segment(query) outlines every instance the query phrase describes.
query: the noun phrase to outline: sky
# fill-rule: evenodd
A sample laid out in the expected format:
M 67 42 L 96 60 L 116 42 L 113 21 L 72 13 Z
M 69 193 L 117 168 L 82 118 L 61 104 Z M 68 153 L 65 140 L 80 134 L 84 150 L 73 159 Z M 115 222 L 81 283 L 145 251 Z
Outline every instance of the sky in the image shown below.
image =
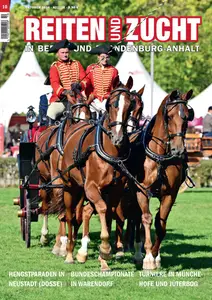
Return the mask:
M 17 3 L 21 3 L 21 0 L 11 0 L 11 6 L 12 8 L 14 4 Z

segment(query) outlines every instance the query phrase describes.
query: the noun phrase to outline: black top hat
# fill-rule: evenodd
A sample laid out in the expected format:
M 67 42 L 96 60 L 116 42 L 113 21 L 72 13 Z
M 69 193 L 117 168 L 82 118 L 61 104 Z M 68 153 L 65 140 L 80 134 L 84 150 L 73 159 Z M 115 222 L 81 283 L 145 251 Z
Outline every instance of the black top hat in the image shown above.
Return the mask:
M 56 53 L 59 49 L 64 48 L 69 48 L 67 49 L 72 50 L 77 49 L 77 46 L 73 43 L 69 42 L 67 39 L 65 39 L 61 41 L 56 43 L 52 46 L 48 52 L 49 53 Z
M 101 45 L 96 47 L 92 49 L 87 53 L 92 54 L 96 54 L 98 55 L 103 54 L 107 54 L 111 56 L 117 56 L 117 52 L 113 49 L 113 47 L 107 44 L 103 44 L 105 45 Z

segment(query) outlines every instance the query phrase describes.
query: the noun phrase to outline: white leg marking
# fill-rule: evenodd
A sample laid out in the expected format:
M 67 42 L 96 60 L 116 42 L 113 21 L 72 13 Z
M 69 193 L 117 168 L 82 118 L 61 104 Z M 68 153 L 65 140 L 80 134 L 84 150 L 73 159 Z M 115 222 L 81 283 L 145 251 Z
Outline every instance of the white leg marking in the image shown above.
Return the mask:
M 46 236 L 48 233 L 48 215 L 44 215 L 43 220 L 43 224 L 41 232 L 42 235 Z
M 119 101 L 119 108 L 118 110 L 117 117 L 116 121 L 118 122 L 122 122 L 122 116 L 125 102 L 124 99 L 124 95 L 121 95 Z M 121 129 L 121 126 L 123 125 L 116 125 L 116 129 L 117 135 Z

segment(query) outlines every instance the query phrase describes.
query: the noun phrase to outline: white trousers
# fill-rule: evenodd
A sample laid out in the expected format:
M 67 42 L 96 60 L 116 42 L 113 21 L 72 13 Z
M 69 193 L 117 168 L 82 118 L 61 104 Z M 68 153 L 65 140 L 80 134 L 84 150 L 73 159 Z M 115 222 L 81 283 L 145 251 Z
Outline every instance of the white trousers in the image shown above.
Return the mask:
M 61 102 L 52 102 L 49 106 L 47 112 L 47 116 L 54 120 L 56 120 L 56 119 L 58 115 L 62 114 L 65 109 L 65 107 L 63 103 Z
M 100 112 L 104 113 L 106 110 L 106 105 L 107 99 L 105 99 L 101 102 L 97 97 L 96 99 L 94 99 L 90 105 L 90 108 L 91 112 L 96 112 L 97 114 L 97 120 L 99 117 L 99 112 Z

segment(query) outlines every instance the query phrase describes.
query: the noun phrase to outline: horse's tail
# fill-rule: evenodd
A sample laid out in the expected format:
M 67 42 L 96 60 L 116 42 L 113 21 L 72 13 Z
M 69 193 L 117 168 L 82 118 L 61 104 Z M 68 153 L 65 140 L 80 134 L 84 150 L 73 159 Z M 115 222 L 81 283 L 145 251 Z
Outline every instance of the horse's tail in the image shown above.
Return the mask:
M 55 189 L 53 195 L 53 196 L 49 205 L 48 214 L 52 215 L 56 215 L 58 218 L 61 215 L 65 214 L 66 209 L 64 201 L 63 192 L 63 188 L 53 188 Z

